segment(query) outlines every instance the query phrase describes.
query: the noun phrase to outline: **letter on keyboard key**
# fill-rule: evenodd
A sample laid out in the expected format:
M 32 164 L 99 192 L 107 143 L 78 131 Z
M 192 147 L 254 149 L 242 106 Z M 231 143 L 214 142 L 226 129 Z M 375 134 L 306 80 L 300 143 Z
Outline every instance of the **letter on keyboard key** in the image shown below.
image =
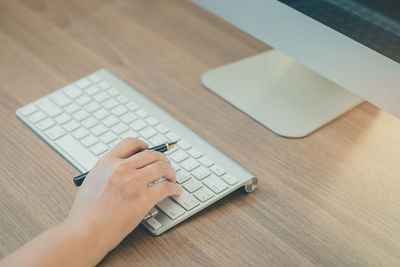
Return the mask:
M 75 139 L 68 135 L 56 140 L 56 144 L 71 157 L 83 167 L 88 171 L 89 170 L 94 166 L 97 161 L 97 157 L 96 157 L 89 151 L 77 141 Z
M 179 163 L 183 161 L 189 157 L 186 153 L 181 150 L 178 150 L 168 156 L 176 162 Z
M 36 125 L 39 129 L 43 131 L 47 129 L 55 124 L 51 119 L 47 118 L 43 120 L 36 124 Z
M 200 202 L 185 190 L 182 190 L 182 192 L 179 196 L 175 196 L 173 197 L 182 207 L 188 211 L 194 208 L 200 204 Z
M 181 170 L 176 173 L 176 180 L 178 184 L 181 184 L 188 180 L 192 178 L 192 176 L 187 172 L 183 170 Z
M 199 159 L 200 163 L 206 167 L 209 167 L 213 165 L 214 163 L 207 157 L 204 156 Z
M 191 158 L 186 159 L 185 161 L 181 163 L 181 167 L 182 167 L 187 171 L 191 171 L 198 167 L 199 165 L 199 163 L 195 160 Z
M 69 96 L 69 97 L 74 99 L 75 98 L 81 95 L 82 93 L 82 91 L 76 87 L 72 85 L 70 85 L 63 89 L 64 93 Z
M 204 179 L 203 183 L 209 188 L 216 193 L 220 193 L 228 188 L 228 185 L 220 178 L 214 175 L 211 175 L 211 176 L 205 179 Z
M 239 181 L 231 175 L 229 174 L 225 174 L 222 178 L 224 181 L 231 185 L 234 185 Z
M 200 166 L 200 167 L 193 171 L 192 174 L 199 180 L 201 180 L 205 178 L 211 174 L 211 172 L 206 168 L 202 166 Z
M 213 197 L 214 195 L 208 188 L 204 187 L 203 187 L 194 193 L 194 195 L 195 197 L 202 202 L 204 202 Z
M 60 137 L 64 135 L 65 135 L 65 131 L 60 127 L 56 125 L 56 126 L 53 127 L 49 129 L 45 132 L 48 137 L 52 140 L 55 140 Z
M 168 197 L 158 203 L 157 206 L 160 209 L 169 217 L 173 220 L 184 214 L 185 210 L 180 206 L 174 202 Z
M 62 113 L 61 109 L 50 101 L 50 100 L 46 98 L 42 98 L 44 99 L 41 99 L 36 102 L 39 107 L 46 113 L 50 116 L 53 117 Z
M 146 223 L 152 228 L 155 230 L 159 229 L 162 226 L 160 222 L 158 222 L 155 218 L 151 217 L 147 219 L 146 218 Z
M 39 111 L 35 113 L 30 116 L 29 119 L 32 123 L 36 123 L 45 118 L 46 118 L 46 115 L 41 111 Z
M 221 176 L 226 173 L 226 171 L 217 165 L 215 165 L 209 169 L 214 173 L 219 176 Z
M 194 148 L 190 149 L 188 152 L 192 157 L 197 159 L 198 158 L 202 156 L 202 153 L 196 149 Z
M 188 192 L 192 193 L 201 188 L 202 186 L 201 182 L 200 182 L 195 179 L 190 179 L 190 180 L 186 182 L 182 185 Z
M 56 91 L 58 92 L 53 93 L 50 97 L 58 106 L 63 107 L 71 102 L 71 99 L 62 92 L 60 91 Z
M 38 109 L 35 105 L 31 104 L 30 104 L 26 106 L 25 106 L 20 109 L 20 113 L 21 112 L 23 116 L 27 116 L 33 113 L 34 111 L 35 113 Z

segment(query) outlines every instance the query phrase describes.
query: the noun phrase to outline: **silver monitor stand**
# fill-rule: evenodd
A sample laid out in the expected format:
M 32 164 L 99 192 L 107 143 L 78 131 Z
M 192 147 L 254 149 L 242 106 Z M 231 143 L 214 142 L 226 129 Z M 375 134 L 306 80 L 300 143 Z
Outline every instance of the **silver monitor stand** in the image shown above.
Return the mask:
M 321 76 L 293 59 L 276 50 L 269 51 L 208 71 L 203 75 L 202 80 L 204 86 L 278 135 L 293 138 L 304 137 L 363 102 L 363 100 L 354 94 Z

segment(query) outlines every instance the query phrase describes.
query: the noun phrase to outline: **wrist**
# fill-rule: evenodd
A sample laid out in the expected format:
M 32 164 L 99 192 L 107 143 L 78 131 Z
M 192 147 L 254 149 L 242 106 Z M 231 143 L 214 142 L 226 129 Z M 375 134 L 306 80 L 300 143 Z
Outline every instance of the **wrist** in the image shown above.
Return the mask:
M 96 261 L 96 263 L 102 259 L 110 250 L 107 246 L 102 237 L 101 229 L 94 223 L 74 221 L 67 219 L 57 226 L 57 228 L 62 234 L 67 236 L 70 242 L 71 246 L 74 246 L 80 255 L 74 255 L 80 257 L 89 257 Z

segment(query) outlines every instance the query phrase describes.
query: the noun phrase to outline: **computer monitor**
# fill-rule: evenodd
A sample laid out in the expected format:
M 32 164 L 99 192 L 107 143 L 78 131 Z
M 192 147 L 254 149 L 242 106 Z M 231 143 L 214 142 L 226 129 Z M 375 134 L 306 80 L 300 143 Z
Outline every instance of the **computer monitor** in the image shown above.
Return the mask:
M 302 137 L 307 135 L 366 100 L 400 118 L 400 0 L 191 0 L 194 2 L 274 48 L 263 53 L 209 71 L 202 76 L 203 85 L 277 134 L 286 137 Z

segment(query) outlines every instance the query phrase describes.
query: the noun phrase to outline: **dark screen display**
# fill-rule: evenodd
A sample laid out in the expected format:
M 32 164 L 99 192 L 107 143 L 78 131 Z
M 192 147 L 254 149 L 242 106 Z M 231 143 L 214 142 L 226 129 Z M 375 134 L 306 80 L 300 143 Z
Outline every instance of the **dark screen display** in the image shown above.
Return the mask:
M 337 31 L 399 63 L 400 63 L 400 0 L 277 0 L 283 3 Z

